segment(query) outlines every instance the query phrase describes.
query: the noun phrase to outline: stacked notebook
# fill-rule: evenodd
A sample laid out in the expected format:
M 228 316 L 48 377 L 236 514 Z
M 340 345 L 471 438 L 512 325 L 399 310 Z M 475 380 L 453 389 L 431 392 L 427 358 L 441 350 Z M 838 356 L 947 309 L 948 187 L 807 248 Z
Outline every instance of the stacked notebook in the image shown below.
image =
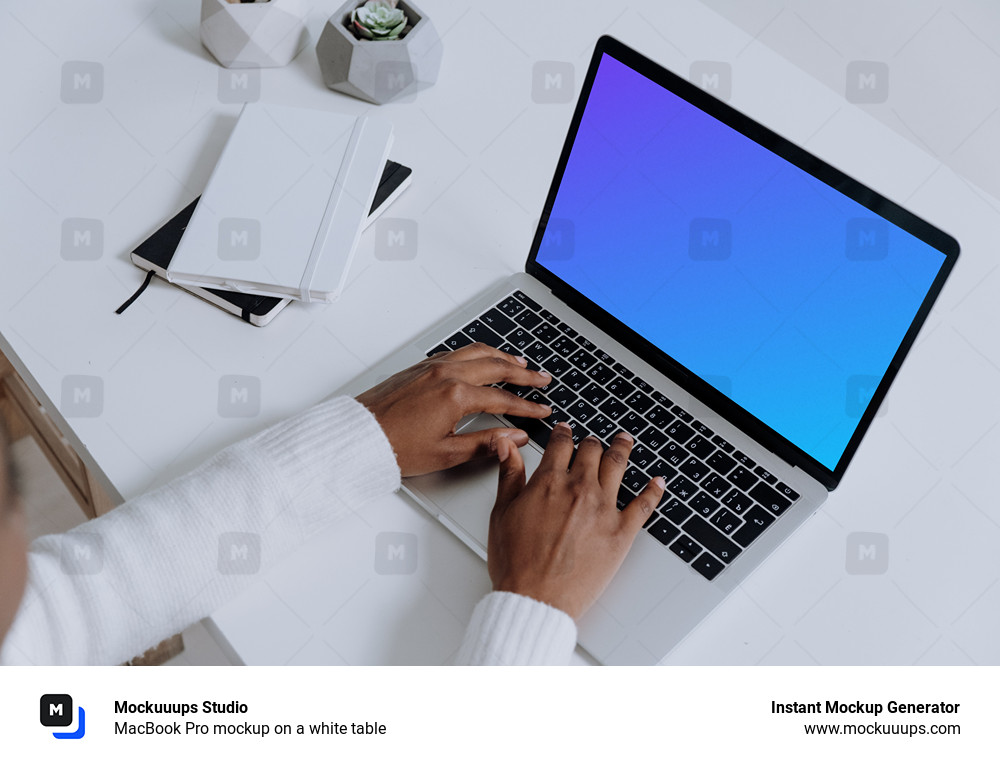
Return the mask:
M 151 274 L 155 274 L 255 324 L 263 325 L 292 300 L 329 302 L 336 298 L 343 286 L 361 233 L 409 184 L 411 169 L 386 159 L 392 139 L 392 126 L 382 119 L 299 108 L 249 104 L 244 108 L 202 196 L 194 201 L 132 252 L 132 261 Z

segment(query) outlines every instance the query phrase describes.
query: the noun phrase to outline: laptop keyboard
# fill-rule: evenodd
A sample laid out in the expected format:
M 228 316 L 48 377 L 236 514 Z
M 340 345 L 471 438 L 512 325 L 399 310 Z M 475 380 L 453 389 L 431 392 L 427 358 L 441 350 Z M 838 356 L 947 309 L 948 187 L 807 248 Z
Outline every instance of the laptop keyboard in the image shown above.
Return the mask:
M 800 497 L 798 492 L 739 450 L 521 291 L 515 291 L 427 353 L 453 350 L 477 341 L 526 358 L 533 369 L 543 369 L 552 375 L 552 382 L 542 388 L 501 385 L 521 397 L 552 406 L 552 414 L 545 419 L 507 418 L 513 425 L 526 431 L 533 442 L 544 448 L 557 421 L 571 424 L 575 443 L 592 433 L 607 447 L 614 435 L 624 429 L 636 439 L 617 499 L 619 510 L 633 500 L 654 475 L 666 478 L 666 489 L 657 508 L 644 526 L 650 535 L 710 581 L 714 578 Z

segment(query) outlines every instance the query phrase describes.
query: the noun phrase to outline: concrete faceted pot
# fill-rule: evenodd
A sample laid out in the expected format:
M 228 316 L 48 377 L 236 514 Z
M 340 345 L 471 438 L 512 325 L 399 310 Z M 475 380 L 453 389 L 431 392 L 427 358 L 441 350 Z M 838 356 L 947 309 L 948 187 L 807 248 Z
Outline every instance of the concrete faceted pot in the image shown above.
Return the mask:
M 254 68 L 286 66 L 306 44 L 308 34 L 305 28 L 305 8 L 301 0 L 269 0 L 265 2 L 242 3 L 225 0 L 202 0 L 201 23 L 200 30 L 203 44 L 222 65 L 229 68 Z
M 406 14 L 409 21 L 408 31 L 397 40 L 376 40 L 358 39 L 349 27 L 351 12 L 361 4 L 360 0 L 348 0 L 326 23 L 316 46 L 317 55 L 324 82 L 329 88 L 376 104 L 383 104 L 402 97 L 415 95 L 418 89 L 434 84 L 439 73 L 442 56 L 442 41 L 429 18 L 409 0 L 399 0 L 398 7 Z

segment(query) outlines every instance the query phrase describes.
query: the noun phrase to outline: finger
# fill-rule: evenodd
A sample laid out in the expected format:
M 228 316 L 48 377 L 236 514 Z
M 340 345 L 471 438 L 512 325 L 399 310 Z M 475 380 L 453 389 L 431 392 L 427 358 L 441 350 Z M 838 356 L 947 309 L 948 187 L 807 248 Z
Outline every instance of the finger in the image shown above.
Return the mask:
M 590 434 L 579 443 L 574 460 L 570 469 L 573 474 L 584 476 L 592 476 L 596 474 L 601 461 L 601 457 L 604 451 L 603 446 L 597 437 Z
M 532 402 L 517 396 L 511 392 L 490 387 L 469 385 L 465 387 L 461 394 L 461 400 L 463 408 L 463 416 L 474 413 L 483 412 L 492 414 L 517 416 L 537 418 L 547 417 L 552 413 L 549 405 Z
M 494 508 L 498 515 L 502 513 L 525 487 L 526 479 L 523 459 L 516 445 L 507 438 L 502 437 L 497 440 L 497 454 L 500 461 L 497 498 Z
M 571 459 L 574 453 L 574 446 L 571 427 L 565 423 L 557 423 L 551 433 L 544 453 L 536 472 L 563 473 L 567 471 Z
M 522 430 L 506 428 L 497 428 L 448 436 L 447 441 L 450 462 L 455 466 L 476 459 L 491 457 L 498 455 L 498 448 L 504 440 L 511 441 L 520 446 L 527 444 L 529 440 L 527 434 Z
M 615 435 L 608 449 L 604 454 L 601 461 L 599 475 L 599 480 L 602 487 L 612 488 L 616 491 L 621 483 L 628 465 L 628 460 L 634 441 L 631 435 L 623 431 Z
M 624 527 L 632 539 L 635 536 L 652 514 L 663 495 L 665 483 L 662 477 L 654 477 L 637 497 L 622 510 L 621 515 Z
M 483 358 L 501 358 L 522 367 L 526 366 L 527 360 L 522 357 L 505 353 L 496 348 L 481 342 L 476 342 L 451 352 L 448 358 L 458 361 Z
M 546 385 L 552 380 L 549 373 L 531 370 L 510 361 L 510 357 L 486 356 L 457 362 L 449 367 L 449 374 L 459 379 L 474 385 L 481 386 L 501 382 L 507 382 L 517 385 L 538 387 Z

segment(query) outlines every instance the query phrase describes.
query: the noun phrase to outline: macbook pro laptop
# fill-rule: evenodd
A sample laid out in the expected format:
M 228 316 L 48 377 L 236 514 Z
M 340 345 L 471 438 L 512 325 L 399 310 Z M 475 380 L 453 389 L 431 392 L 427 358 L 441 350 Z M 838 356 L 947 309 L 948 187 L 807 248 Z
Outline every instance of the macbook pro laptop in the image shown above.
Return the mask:
M 547 420 L 507 420 L 527 430 L 533 442 L 522 450 L 529 472 L 537 465 L 554 422 L 570 421 L 578 440 L 592 432 L 606 444 L 622 429 L 637 439 L 618 499 L 621 508 L 656 474 L 667 478 L 663 499 L 608 589 L 579 623 L 579 643 L 596 661 L 618 664 L 657 663 L 820 506 L 838 484 L 959 254 L 957 241 L 683 79 L 608 36 L 596 46 L 524 269 L 466 305 L 347 387 L 352 395 L 431 354 L 479 340 L 525 357 L 554 376 L 545 389 L 515 389 L 518 394 L 554 406 Z M 496 463 L 484 462 L 403 482 L 406 491 L 484 559 L 496 484 Z M 501 425 L 493 415 L 479 415 L 460 425 L 467 430 Z

